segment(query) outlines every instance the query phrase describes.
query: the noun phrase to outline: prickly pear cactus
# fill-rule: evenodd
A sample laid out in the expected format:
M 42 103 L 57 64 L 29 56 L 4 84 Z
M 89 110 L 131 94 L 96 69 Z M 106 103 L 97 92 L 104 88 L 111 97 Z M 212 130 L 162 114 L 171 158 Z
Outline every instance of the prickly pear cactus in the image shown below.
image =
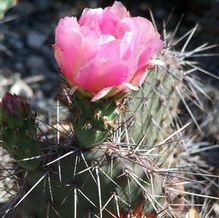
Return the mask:
M 129 145 L 122 143 L 106 143 L 88 148 L 81 145 L 72 138 L 60 140 L 60 145 L 50 147 L 43 151 L 40 157 L 47 156 L 41 162 L 33 165 L 31 161 L 36 154 L 33 140 L 28 147 L 33 153 L 27 152 L 22 156 L 18 156 L 14 155 L 13 150 L 8 149 L 21 167 L 29 171 L 25 174 L 19 175 L 21 188 L 15 201 L 11 202 L 11 210 L 8 210 L 5 217 L 10 216 L 15 213 L 22 217 L 37 217 L 42 218 L 47 216 L 52 217 L 90 217 L 94 216 L 105 217 L 119 217 L 123 215 L 130 216 L 140 204 L 143 215 L 144 214 L 158 213 L 164 206 L 166 199 L 165 189 L 163 187 L 164 177 L 157 172 L 157 167 L 152 158 L 147 155 L 148 150 L 141 147 L 138 148 L 134 145 Z M 7 98 L 10 97 L 10 102 L 21 102 L 25 107 L 20 107 L 19 114 L 23 114 L 31 111 L 26 109 L 27 104 L 21 99 L 14 95 L 7 94 L 0 105 L 2 112 Z M 3 131 L 3 141 L 9 145 L 22 142 L 25 146 L 26 138 L 18 140 L 17 137 L 5 138 L 4 128 Z M 16 122 L 16 128 L 23 127 L 24 124 L 20 125 Z M 29 125 L 27 129 L 32 129 L 33 125 Z M 35 199 L 39 201 L 36 208 Z M 24 145 L 23 149 L 27 149 Z M 37 125 L 33 122 L 32 124 Z
M 4 144 L 10 148 L 15 142 L 24 149 L 27 144 L 30 151 L 25 151 L 21 150 L 21 154 L 13 153 L 13 150 L 7 149 L 14 157 L 19 165 L 28 171 L 27 174 L 20 175 L 20 179 L 21 189 L 15 201 L 10 204 L 12 210 L 8 210 L 5 217 L 15 213 L 23 217 L 94 217 L 127 217 L 135 213 L 136 208 L 141 208 L 141 213 L 145 215 L 157 214 L 164 210 L 167 215 L 172 216 L 173 212 L 165 207 L 168 205 L 168 199 L 165 187 L 166 182 L 170 185 L 172 181 L 160 174 L 154 158 L 150 154 L 150 149 L 146 146 L 128 143 L 122 140 L 115 142 L 111 141 L 102 143 L 114 128 L 114 134 L 123 130 L 123 126 L 114 122 L 119 113 L 121 105 L 116 103 L 114 98 L 101 101 L 94 104 L 88 103 L 86 99 L 75 96 L 67 96 L 72 100 L 69 106 L 70 113 L 73 118 L 72 122 L 74 129 L 80 137 L 75 140 L 75 137 L 62 138 L 57 146 L 52 145 L 43 150 L 43 146 L 49 142 L 36 143 L 36 125 L 30 109 L 25 102 L 16 96 L 6 94 L 6 97 L 2 100 L 1 107 L 2 114 L 4 113 L 5 103 L 9 97 L 11 102 L 19 102 L 19 110 L 16 111 L 19 115 L 16 120 L 12 117 L 12 113 L 7 121 L 12 120 L 6 127 L 5 121 L 3 122 L 4 126 L 2 130 Z M 138 115 L 142 118 L 147 115 L 146 111 L 150 111 L 150 116 L 155 116 L 154 112 L 161 113 L 159 120 L 166 116 L 164 108 L 160 107 L 158 103 L 151 100 L 149 105 L 143 111 L 131 114 Z M 169 83 L 165 84 L 165 73 L 157 67 L 157 72 L 149 72 L 149 76 L 147 81 L 144 85 L 158 81 L 168 87 Z M 135 106 L 139 104 L 140 99 L 134 95 L 132 101 L 129 102 L 127 111 L 126 113 L 130 114 L 129 107 Z M 39 154 L 40 147 L 42 151 L 40 162 L 38 161 L 33 164 L 26 159 L 34 157 Z M 12 132 L 8 132 L 8 128 L 16 128 L 21 128 L 17 133 L 22 133 L 20 138 L 13 136 Z M 137 127 L 139 131 L 138 135 L 143 137 L 147 130 L 146 125 L 141 125 Z M 156 92 L 152 87 L 146 96 L 156 96 Z M 110 120 L 115 123 L 113 128 L 107 126 L 105 122 Z M 160 130 L 159 128 L 153 128 L 153 134 L 158 135 Z M 174 96 L 172 88 L 166 94 L 170 97 Z M 95 135 L 98 127 L 103 135 Z M 26 134 L 29 130 L 35 131 L 31 136 Z M 89 126 L 85 127 L 85 122 L 90 120 Z M 175 103 L 171 107 L 176 107 L 176 101 L 171 101 Z M 39 201 L 36 208 L 35 199 Z M 156 137 L 152 135 L 153 143 Z M 20 162 L 21 158 L 26 160 Z M 147 128 L 152 128 L 149 124 Z M 107 105 L 104 109 L 103 104 Z M 173 76 L 169 77 L 173 80 Z
M 164 204 L 165 198 L 162 192 L 162 184 L 163 178 L 156 171 L 156 167 L 153 163 L 144 153 L 137 151 L 131 154 L 127 146 L 107 145 L 98 146 L 90 150 L 85 150 L 77 149 L 73 150 L 69 146 L 68 156 L 60 160 L 56 159 L 53 163 L 49 162 L 45 168 L 34 172 L 30 172 L 26 178 L 27 182 L 25 186 L 29 188 L 35 186 L 37 181 L 40 182 L 19 205 L 21 217 L 44 217 L 48 216 L 51 217 L 60 215 L 60 217 L 119 217 L 122 213 L 127 215 L 132 213 L 137 205 L 141 205 L 143 214 L 149 214 L 153 211 L 159 212 L 160 208 Z M 38 199 L 39 202 L 36 208 L 35 199 Z M 60 163 L 61 171 L 57 171 Z M 144 206 L 146 203 L 147 207 Z
M 115 103 L 115 100 L 105 100 L 98 102 L 93 105 L 75 96 L 67 96 L 72 100 L 69 106 L 70 113 L 73 118 L 72 122 L 74 129 L 77 133 L 77 141 L 73 135 L 59 140 L 59 144 L 42 140 L 37 142 L 35 118 L 29 106 L 17 96 L 6 94 L 1 103 L 2 136 L 3 145 L 14 158 L 20 167 L 28 172 L 19 175 L 20 190 L 10 204 L 9 209 L 3 213 L 3 217 L 10 217 L 14 214 L 19 217 L 34 217 L 38 218 L 51 217 L 99 217 L 103 218 L 118 217 L 128 217 L 136 213 L 136 208 L 140 208 L 142 216 L 164 212 L 169 218 L 174 214 L 168 205 L 168 194 L 165 187 L 167 183 L 171 186 L 172 181 L 161 173 L 148 146 L 127 143 L 122 137 L 120 141 L 113 140 L 114 135 L 124 130 L 123 125 L 115 122 L 121 105 Z M 156 113 L 160 113 L 158 120 L 162 120 L 167 116 L 164 107 L 159 107 L 159 98 L 157 102 L 149 101 L 147 107 L 140 112 L 132 113 L 141 117 L 152 116 L 156 117 Z M 143 120 L 147 125 L 132 127 L 140 131 L 136 135 L 143 138 L 145 134 L 150 135 L 149 129 L 153 128 L 152 141 L 154 144 L 161 129 L 151 127 L 151 122 Z M 165 73 L 158 68 L 157 73 L 149 72 L 149 77 L 145 85 L 160 80 L 160 85 L 169 86 L 165 84 Z M 134 95 L 132 100 L 127 105 L 127 113 L 131 114 L 130 110 L 136 101 L 139 106 L 139 98 Z M 155 89 L 151 88 L 146 94 L 148 98 L 157 94 Z M 173 98 L 173 91 L 170 87 L 165 98 Z M 115 123 L 113 127 L 108 127 L 105 122 L 110 120 Z M 98 127 L 102 135 L 95 135 Z M 172 108 L 176 107 L 177 98 L 173 103 Z M 102 107 L 103 102 L 108 103 L 106 108 Z M 88 126 L 84 126 L 86 121 L 90 121 Z M 135 130 L 126 130 L 135 134 Z M 39 155 L 41 159 L 33 159 Z M 167 122 L 167 129 L 171 122 Z M 17 145 L 15 151 L 13 145 Z M 108 137 L 108 142 L 104 142 Z M 150 112 L 149 116 L 146 111 Z
M 164 48 L 153 61 L 154 68 L 147 72 L 145 80 L 139 90 L 128 95 L 126 92 L 113 95 L 107 95 L 95 102 L 78 90 L 71 94 L 71 87 L 68 82 L 65 92 L 70 116 L 68 121 L 69 125 L 68 132 L 57 138 L 49 132 L 43 137 L 39 137 L 35 116 L 30 107 L 25 101 L 17 96 L 7 93 L 0 104 L 1 137 L 3 146 L 15 160 L 16 176 L 20 188 L 17 193 L 0 213 L 3 218 L 18 217 L 26 218 L 31 217 L 35 218 L 56 217 L 74 218 L 91 217 L 108 218 L 112 217 L 119 218 L 137 217 L 141 218 L 162 216 L 167 217 L 175 217 L 176 213 L 169 204 L 173 203 L 177 204 L 177 200 L 169 190 L 177 187 L 176 179 L 169 175 L 166 169 L 161 168 L 165 166 L 172 167 L 172 162 L 166 157 L 162 159 L 163 147 L 155 147 L 174 132 L 174 125 L 177 118 L 177 109 L 179 101 L 185 88 L 184 82 L 188 79 L 182 72 L 182 67 L 179 63 L 183 58 L 175 52 L 171 52 L 170 48 Z M 64 61 L 60 55 L 57 60 Z M 62 50 L 58 48 L 57 56 Z M 123 16 L 128 11 L 123 11 Z

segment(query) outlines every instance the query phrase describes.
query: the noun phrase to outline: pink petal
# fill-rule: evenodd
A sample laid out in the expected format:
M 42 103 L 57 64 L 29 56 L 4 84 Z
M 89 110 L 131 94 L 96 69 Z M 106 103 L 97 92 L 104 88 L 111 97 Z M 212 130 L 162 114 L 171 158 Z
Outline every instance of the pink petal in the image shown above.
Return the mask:
M 108 11 L 105 10 L 103 13 L 103 17 L 101 25 L 101 33 L 104 34 L 111 35 L 115 36 L 117 23 L 119 22 L 119 20 L 112 12 Z
M 123 92 L 127 92 L 129 89 L 132 90 L 136 91 L 140 89 L 139 88 L 135 86 L 132 85 L 132 84 L 124 82 L 124 83 L 121 84 L 117 86 L 108 87 L 103 89 L 96 94 L 95 94 L 91 100 L 93 102 L 100 100 L 102 98 L 106 97 L 110 97 L 122 91 Z
M 81 26 L 85 26 L 97 32 L 97 33 L 106 34 L 115 35 L 116 26 L 119 20 L 113 13 L 108 10 L 96 9 L 87 9 L 86 11 L 85 9 L 79 22 Z
M 132 20 L 138 28 L 138 31 L 136 32 L 138 40 L 138 43 L 143 43 L 149 41 L 153 39 L 159 39 L 160 37 L 159 33 L 156 31 L 155 30 L 151 22 L 148 20 L 142 17 L 133 17 Z
M 87 9 L 84 9 L 79 21 L 80 26 L 85 26 L 90 28 L 97 32 L 101 33 L 101 27 L 103 16 L 102 18 L 103 9 L 101 8 L 94 9 L 90 9 L 86 8 Z
M 99 37 L 94 31 L 90 29 L 85 27 L 81 27 L 80 30 L 80 32 L 83 36 L 82 52 L 81 57 L 81 67 L 89 61 L 90 61 L 90 59 L 94 58 L 99 48 Z
M 60 19 L 58 24 L 56 28 L 56 34 L 58 37 L 58 34 L 64 30 L 64 31 L 67 30 L 72 29 L 77 30 L 79 29 L 79 25 L 76 18 L 74 17 L 65 17 Z
M 106 95 L 110 95 L 108 94 L 116 87 L 108 87 L 106 88 L 105 88 L 100 91 L 92 97 L 91 102 L 94 102 L 100 100 L 102 98 L 108 96 Z
M 116 33 L 117 38 L 122 38 L 126 32 L 132 32 L 136 35 L 138 31 L 138 27 L 136 26 L 134 20 L 133 22 L 133 18 L 129 17 L 127 17 L 121 20 L 120 21 L 117 26 Z
M 95 94 L 102 90 L 103 89 L 108 87 L 117 86 L 124 82 L 127 78 L 129 74 L 129 69 L 125 62 L 124 61 L 115 59 L 111 60 L 106 60 L 102 58 L 96 58 L 84 67 L 81 70 L 76 79 L 76 81 L 77 85 L 88 91 L 89 91 Z
M 149 70 L 150 69 L 154 66 L 151 65 L 146 66 L 148 67 L 145 66 L 145 68 L 140 70 L 136 72 L 130 82 L 132 85 L 137 86 L 141 86 L 143 82 L 144 81 L 147 74 Z
M 78 32 L 79 30 L 79 25 L 76 19 L 77 18 L 71 17 L 65 17 L 60 19 L 55 31 L 55 41 L 58 46 L 62 46 L 64 41 L 63 39 L 69 38 L 68 35 L 69 33 L 71 36 L 71 32 Z
M 98 42 L 100 46 L 111 42 L 115 40 L 116 38 L 114 36 L 110 35 L 101 35 L 98 41 Z
M 110 7 L 106 9 L 108 9 L 115 15 L 120 19 L 127 17 L 130 17 L 130 14 L 129 13 L 122 3 L 118 1 L 115 1 L 113 5 Z
M 56 33 L 55 38 L 56 41 L 54 46 L 55 52 L 55 57 L 57 61 L 65 76 L 74 83 L 74 78 L 78 71 L 80 66 L 80 59 L 82 52 L 83 44 L 83 40 L 81 34 L 77 31 L 78 27 L 74 18 L 65 18 L 61 19 L 56 29 Z M 71 27 L 69 26 L 71 24 L 76 26 Z
M 123 89 L 126 90 L 128 89 L 126 88 L 136 91 L 140 89 L 138 87 L 133 85 L 134 84 L 129 83 L 125 82 L 127 83 L 123 83 L 121 87 L 120 85 L 120 87 L 121 91 Z M 121 88 L 122 86 L 124 88 L 121 89 Z
M 84 10 L 80 19 L 79 22 L 81 26 L 86 26 L 90 28 L 95 30 L 97 32 L 101 32 L 101 34 L 106 34 L 115 35 L 116 31 L 116 27 L 118 23 L 122 18 L 131 16 L 129 14 L 129 13 L 123 5 L 122 3 L 115 1 L 112 7 L 108 7 L 103 10 L 102 8 L 92 9 L 84 9 Z
M 61 19 L 56 29 L 56 43 L 54 47 L 55 53 L 55 57 L 61 69 L 62 69 L 63 73 L 72 84 L 75 84 L 75 78 L 81 67 L 83 65 L 89 61 L 90 59 L 94 57 L 98 48 L 98 37 L 92 30 L 84 28 L 82 30 L 79 26 L 75 18 L 65 17 L 67 18 Z
M 94 9 L 85 8 L 83 11 L 79 21 L 79 23 L 81 26 L 85 25 L 85 26 L 90 24 L 95 21 L 97 21 L 99 24 L 99 21 L 102 22 L 101 19 L 101 15 L 102 17 L 103 10 L 102 8 L 98 8 Z
M 140 49 L 136 52 L 133 53 L 131 57 L 130 55 L 130 65 L 132 62 L 132 68 L 135 72 L 134 74 L 130 74 L 130 76 L 127 80 L 131 82 L 130 83 L 136 86 L 140 86 L 143 82 L 146 76 L 149 69 L 153 68 L 153 66 L 154 65 L 150 64 L 150 59 L 163 47 L 163 43 L 161 40 L 157 39 L 147 42 L 147 43 Z
M 124 59 L 122 60 L 127 60 L 135 48 L 134 47 L 132 41 L 133 41 L 134 33 L 130 32 L 126 32 L 121 40 L 120 45 L 120 56 Z
M 101 36 L 102 35 L 98 32 L 94 30 L 89 28 L 90 27 L 85 26 L 81 26 L 80 28 L 80 32 L 83 36 L 85 38 L 91 38 L 93 40 L 97 41 Z
M 108 43 L 104 44 L 101 46 L 100 47 L 97 53 L 96 57 L 104 58 L 105 59 L 120 59 L 120 42 L 119 40 L 115 40 L 113 41 L 112 41 Z
M 108 35 L 102 35 L 106 37 L 101 37 L 100 40 L 100 47 L 97 53 L 97 57 L 102 57 L 108 59 L 120 59 L 127 60 L 131 53 L 135 48 L 133 47 L 132 46 L 133 33 L 129 32 L 128 31 L 120 41 L 120 39 L 116 39 L 112 36 Z
M 150 59 L 163 47 L 163 42 L 159 39 L 155 39 L 150 41 L 149 41 L 144 44 L 140 47 L 135 48 L 135 50 L 131 52 L 129 57 L 128 57 L 127 61 L 129 64 L 129 66 L 133 73 L 129 75 L 128 81 L 134 80 L 133 79 L 133 77 L 136 77 L 140 79 L 137 80 L 139 81 L 143 80 L 141 79 L 139 77 L 139 72 L 141 72 L 147 70 L 147 67 L 151 67 L 150 63 Z M 137 83 L 134 84 L 137 85 Z
M 142 45 L 140 44 L 151 40 L 152 39 L 159 39 L 160 37 L 159 33 L 155 31 L 155 30 L 151 22 L 148 20 L 144 18 L 140 17 L 132 17 L 128 18 L 129 17 L 122 19 L 118 25 L 117 28 L 116 35 L 117 33 L 117 38 L 122 38 L 126 32 L 131 32 L 134 34 L 133 41 L 134 47 Z
M 138 69 L 142 68 L 146 64 L 149 60 L 150 59 L 163 47 L 163 42 L 159 39 L 155 39 L 148 41 L 144 46 L 140 54 L 139 55 L 138 65 Z

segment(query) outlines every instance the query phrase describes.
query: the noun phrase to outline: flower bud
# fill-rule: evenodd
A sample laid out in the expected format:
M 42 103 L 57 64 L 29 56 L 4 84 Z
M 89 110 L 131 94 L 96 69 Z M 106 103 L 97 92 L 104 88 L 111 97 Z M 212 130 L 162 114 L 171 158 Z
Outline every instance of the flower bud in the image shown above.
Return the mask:
M 32 111 L 29 104 L 28 104 L 21 98 L 15 95 L 8 93 L 7 92 L 0 103 L 0 118 L 1 134 L 3 143 L 3 147 L 9 152 L 19 165 L 28 170 L 35 170 L 39 165 L 39 160 L 33 158 L 39 155 L 39 149 L 40 143 L 37 139 L 36 134 L 36 129 L 37 131 L 35 120 L 35 115 Z

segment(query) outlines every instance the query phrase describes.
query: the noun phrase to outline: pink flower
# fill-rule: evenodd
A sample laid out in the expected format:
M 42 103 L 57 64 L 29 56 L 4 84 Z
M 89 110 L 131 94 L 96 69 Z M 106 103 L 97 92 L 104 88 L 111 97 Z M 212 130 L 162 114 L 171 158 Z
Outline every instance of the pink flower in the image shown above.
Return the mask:
M 144 18 L 140 17 L 130 17 L 129 13 L 121 3 L 116 1 L 112 7 L 92 9 L 85 8 L 79 21 L 74 17 L 67 17 L 60 19 L 55 34 L 55 46 L 54 44 L 55 57 L 66 79 L 70 85 L 84 93 L 88 93 L 92 97 L 91 101 L 96 101 L 104 97 L 113 95 L 119 92 L 126 92 L 130 89 L 136 90 L 142 83 L 148 71 L 151 67 L 150 60 L 163 46 L 159 33 L 155 31 L 151 22 Z

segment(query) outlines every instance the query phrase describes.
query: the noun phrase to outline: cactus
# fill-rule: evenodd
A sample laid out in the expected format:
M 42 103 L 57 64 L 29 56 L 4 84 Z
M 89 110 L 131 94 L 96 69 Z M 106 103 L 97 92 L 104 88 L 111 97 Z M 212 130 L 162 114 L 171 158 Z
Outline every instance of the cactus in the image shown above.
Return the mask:
M 16 198 L 11 201 L 7 210 L 1 215 L 6 218 L 13 216 L 42 218 L 47 217 L 111 217 L 150 216 L 154 217 L 158 214 L 163 214 L 169 217 L 174 217 L 175 213 L 168 204 L 177 201 L 169 195 L 168 187 L 174 187 L 174 180 L 160 172 L 160 167 L 157 163 L 158 153 L 153 157 L 151 146 L 163 139 L 158 137 L 165 128 L 166 135 L 172 131 L 171 123 L 174 118 L 173 115 L 169 116 L 170 111 L 176 111 L 179 100 L 176 90 L 183 85 L 183 81 L 177 74 L 181 71 L 170 72 L 159 66 L 150 72 L 141 90 L 133 95 L 129 102 L 122 106 L 127 108 L 124 114 L 116 107 L 122 107 L 115 103 L 115 99 L 106 99 L 93 103 L 88 103 L 86 98 L 82 98 L 77 94 L 67 96 L 71 100 L 69 105 L 70 117 L 75 132 L 67 138 L 63 137 L 55 147 L 54 142 L 42 141 L 37 140 L 35 117 L 26 103 L 18 97 L 7 94 L 1 104 L 2 135 L 3 145 L 14 158 L 18 164 L 20 169 L 27 170 L 26 173 L 18 174 L 20 187 Z M 97 111 L 101 107 L 101 114 L 114 122 L 113 127 L 105 127 L 103 118 L 98 118 Z M 9 99 L 18 106 L 16 111 L 8 115 L 8 105 L 4 103 Z M 125 131 L 135 143 L 129 143 L 125 137 L 121 137 L 120 133 Z M 117 122 L 117 128 L 115 120 L 118 115 L 118 110 L 122 119 L 126 119 L 121 123 Z M 94 126 L 101 129 L 101 135 L 96 138 Z M 91 128 L 84 128 L 86 120 L 92 120 Z M 22 149 L 15 152 L 12 148 L 15 143 Z M 110 103 L 108 108 L 102 107 L 106 102 Z M 112 138 L 116 135 L 120 135 L 119 140 Z M 136 120 L 128 123 L 133 116 Z M 14 128 L 19 129 L 14 136 Z M 39 155 L 41 159 L 31 159 Z M 32 130 L 32 134 L 25 134 Z M 144 102 L 141 98 L 149 100 Z M 73 137 L 76 132 L 77 139 Z M 38 150 L 42 150 L 41 155 Z M 27 146 L 31 149 L 26 150 Z
M 164 211 L 169 217 L 174 216 L 174 213 L 166 207 L 169 198 L 165 188 L 166 184 L 173 187 L 173 181 L 159 172 L 159 169 L 156 163 L 149 146 L 140 145 L 121 142 L 114 142 L 102 143 L 107 134 L 112 133 L 112 129 L 103 130 L 104 138 L 92 139 L 94 129 L 90 129 L 82 128 L 84 124 L 83 122 L 93 117 L 94 126 L 101 125 L 105 126 L 103 121 L 99 120 L 96 114 L 96 110 L 106 104 L 106 102 L 110 102 L 102 114 L 107 117 L 106 111 L 110 111 L 109 116 L 112 121 L 118 116 L 118 109 L 114 98 L 88 104 L 86 99 L 80 98 L 76 94 L 67 97 L 71 99 L 69 107 L 70 113 L 70 117 L 73 117 L 72 123 L 75 131 L 82 131 L 75 136 L 82 135 L 75 141 L 74 137 L 60 140 L 59 144 L 50 146 L 43 150 L 40 166 L 34 168 L 30 168 L 25 165 L 20 164 L 20 166 L 28 170 L 27 174 L 20 175 L 20 181 L 21 189 L 16 200 L 10 205 L 11 209 L 6 213 L 5 218 L 16 211 L 17 216 L 26 217 L 51 217 L 55 216 L 60 217 L 88 217 L 92 216 L 105 217 L 127 217 L 136 213 L 136 208 L 140 208 L 142 214 L 147 215 L 154 214 L 158 214 Z M 123 124 L 118 126 L 114 130 L 114 135 L 123 130 Z M 137 129 L 141 130 L 139 134 L 143 136 L 147 129 L 143 125 Z M 148 72 L 151 76 L 157 74 L 159 76 L 163 74 L 160 68 L 158 72 Z M 154 78 L 147 80 L 153 83 L 150 85 L 156 87 L 157 82 Z M 39 203 L 37 207 L 33 203 L 35 199 L 39 199 Z M 161 108 L 161 114 L 164 114 L 162 107 L 157 107 L 157 113 Z M 35 153 L 30 153 L 28 158 L 38 155 Z M 159 129 L 155 128 L 153 131 L 157 136 Z M 133 99 L 139 102 L 139 98 L 134 95 Z M 27 156 L 22 156 L 16 159 L 27 158 Z M 76 116 L 79 109 L 83 111 Z M 23 127 L 23 125 L 18 125 L 17 129 Z M 128 105 L 127 114 L 131 114 L 128 110 L 130 106 Z M 141 115 L 147 115 L 144 110 Z M 33 129 L 33 126 L 29 125 L 29 129 Z M 22 140 L 25 145 L 25 137 Z M 175 109 L 178 104 L 174 103 Z M 35 126 L 34 122 L 30 123 Z M 152 105 L 155 103 L 150 101 Z M 22 107 L 24 111 L 27 109 Z M 89 146 L 89 139 L 91 143 Z M 131 102 L 130 105 L 135 103 Z
M 68 157 L 63 158 L 58 163 L 58 159 L 54 163 L 49 162 L 45 168 L 34 172 L 30 172 L 26 178 L 26 185 L 28 188 L 33 187 L 38 180 L 43 177 L 45 180 L 40 182 L 22 202 L 19 206 L 21 217 L 28 217 L 31 215 L 34 217 L 52 217 L 58 214 L 62 217 L 91 217 L 95 216 L 104 217 L 119 217 L 122 213 L 127 215 L 131 213 L 137 205 L 142 205 L 144 214 L 149 214 L 153 211 L 159 212 L 165 200 L 164 192 L 162 194 L 162 184 L 163 180 L 162 176 L 156 173 L 156 168 L 148 157 L 144 153 L 137 151 L 131 155 L 128 147 L 123 145 L 104 145 L 98 146 L 90 150 L 85 150 L 77 149 L 73 150 L 69 147 Z M 39 199 L 38 208 L 34 203 L 35 199 Z M 58 164 L 62 166 L 60 176 L 58 170 Z M 143 206 L 147 203 L 147 207 Z
M 138 148 L 134 145 L 129 145 L 122 143 L 117 144 L 111 143 L 106 143 L 89 148 L 82 146 L 78 147 L 78 143 L 72 138 L 60 142 L 60 144 L 66 146 L 59 146 L 57 151 L 54 147 L 46 148 L 49 150 L 44 150 L 46 157 L 39 166 L 34 168 L 24 164 L 20 164 L 20 160 L 23 156 L 19 157 L 18 164 L 25 169 L 28 170 L 28 174 L 22 174 L 20 179 L 21 189 L 18 194 L 18 198 L 11 205 L 13 209 L 8 211 L 6 217 L 15 212 L 23 217 L 44 217 L 48 216 L 77 217 L 95 216 L 106 217 L 119 217 L 123 215 L 127 216 L 135 211 L 135 208 L 141 205 L 142 209 L 142 213 L 147 214 L 154 212 L 159 213 L 161 209 L 164 209 L 164 205 L 166 198 L 166 194 L 163 188 L 164 177 L 157 172 L 157 167 L 149 155 L 147 155 L 148 150 L 143 148 Z M 6 97 L 15 98 L 16 102 L 19 102 L 18 97 L 6 93 Z M 34 203 L 36 198 L 40 200 L 37 208 Z M 33 154 L 29 152 L 29 158 L 31 158 Z M 26 112 L 26 107 L 21 108 Z M 5 97 L 1 103 L 5 103 Z M 34 146 L 33 143 L 28 146 Z M 23 105 L 24 102 L 20 99 Z M 59 172 L 59 165 L 61 168 Z M 25 163 L 29 162 L 23 161 Z
M 170 203 L 177 203 L 177 197 L 169 190 L 179 189 L 180 179 L 172 178 L 162 167 L 176 166 L 169 159 L 173 152 L 163 155 L 167 147 L 154 145 L 160 145 L 174 133 L 174 126 L 177 122 L 177 112 L 178 104 L 186 89 L 185 82 L 190 81 L 186 74 L 182 73 L 183 67 L 180 63 L 186 53 L 173 51 L 168 47 L 161 51 L 154 63 L 159 63 L 152 70 L 147 73 L 145 81 L 138 92 L 134 92 L 130 95 L 119 94 L 101 99 L 92 103 L 89 98 L 77 90 L 72 95 L 70 91 L 71 86 L 66 89 L 66 101 L 68 101 L 69 119 L 69 133 L 59 138 L 58 143 L 52 137 L 38 138 L 35 116 L 30 107 L 25 101 L 14 95 L 6 94 L 0 105 L 0 111 L 1 131 L 3 146 L 15 160 L 18 165 L 16 174 L 20 188 L 15 197 L 10 200 L 6 208 L 0 213 L 3 218 L 17 217 L 28 218 L 61 217 L 70 218 L 93 217 L 108 218 L 112 217 L 121 218 L 135 217 L 144 218 L 162 216 L 175 217 L 177 213 Z M 182 193 L 184 187 L 180 186 Z

